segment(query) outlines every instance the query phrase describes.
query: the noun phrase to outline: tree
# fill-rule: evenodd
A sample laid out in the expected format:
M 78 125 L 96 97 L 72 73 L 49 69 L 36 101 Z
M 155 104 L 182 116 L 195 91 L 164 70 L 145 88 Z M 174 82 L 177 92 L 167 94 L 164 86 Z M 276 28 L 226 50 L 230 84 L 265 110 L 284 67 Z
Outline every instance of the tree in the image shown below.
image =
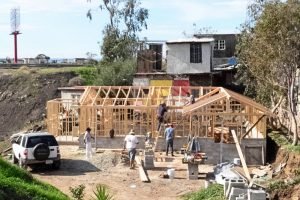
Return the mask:
M 287 0 L 285 3 L 278 0 L 255 0 L 253 4 L 249 6 L 249 20 L 243 25 L 241 35 L 238 46 L 238 54 L 240 62 L 243 66 L 239 70 L 239 76 L 240 80 L 248 81 L 247 91 L 256 95 L 261 102 L 275 109 L 281 107 L 288 111 L 291 126 L 290 129 L 293 133 L 293 145 L 298 144 L 298 129 L 299 113 L 296 108 L 295 88 L 296 82 L 297 69 L 300 63 L 300 2 L 297 0 Z
M 101 0 L 100 9 L 107 12 L 109 16 L 109 23 L 105 27 L 103 31 L 104 36 L 103 41 L 101 48 L 101 53 L 103 57 L 103 62 L 113 62 L 120 59 L 121 60 L 131 59 L 135 55 L 137 48 L 138 37 L 136 33 L 141 32 L 143 28 L 147 28 L 147 24 L 146 21 L 148 17 L 148 10 L 140 7 L 140 0 Z M 92 20 L 92 14 L 90 9 L 86 15 Z

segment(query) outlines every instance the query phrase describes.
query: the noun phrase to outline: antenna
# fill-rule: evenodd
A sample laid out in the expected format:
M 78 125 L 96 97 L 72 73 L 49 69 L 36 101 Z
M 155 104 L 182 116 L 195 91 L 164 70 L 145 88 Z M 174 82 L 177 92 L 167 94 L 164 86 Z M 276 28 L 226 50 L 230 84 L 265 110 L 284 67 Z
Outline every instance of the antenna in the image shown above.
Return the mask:
M 20 31 L 20 8 L 16 7 L 18 8 L 15 8 L 11 9 L 11 13 L 10 17 L 11 23 L 11 35 L 14 35 L 14 62 L 16 65 L 18 60 L 17 51 L 17 35 L 21 34 Z

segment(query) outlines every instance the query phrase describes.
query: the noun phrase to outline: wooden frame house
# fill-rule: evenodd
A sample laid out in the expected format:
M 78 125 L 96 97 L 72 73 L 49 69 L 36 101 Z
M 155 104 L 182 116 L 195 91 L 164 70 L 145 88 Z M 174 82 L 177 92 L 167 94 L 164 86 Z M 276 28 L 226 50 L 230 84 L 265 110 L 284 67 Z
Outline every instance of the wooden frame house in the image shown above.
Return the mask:
M 47 125 L 48 131 L 56 136 L 76 137 L 83 133 L 88 126 L 97 137 L 109 137 L 109 134 L 112 130 L 116 136 L 123 136 L 127 134 L 130 129 L 134 129 L 137 135 L 146 135 L 147 132 L 152 132 L 154 136 L 158 134 L 163 135 L 163 129 L 160 133 L 156 131 L 158 123 L 157 118 L 157 111 L 159 104 L 166 103 L 168 111 L 165 117 L 165 123 L 172 123 L 175 127 L 177 137 L 184 137 L 190 134 L 202 138 L 211 138 L 216 142 L 222 141 L 226 143 L 234 142 L 229 130 L 235 130 L 239 138 L 258 138 L 262 139 L 266 137 L 266 117 L 273 115 L 268 109 L 249 98 L 221 87 L 197 87 L 189 86 L 185 87 L 175 86 L 151 86 L 147 87 L 131 86 L 87 86 L 79 100 L 61 99 L 55 99 L 47 102 Z M 194 96 L 196 100 L 195 104 L 188 105 L 187 91 Z

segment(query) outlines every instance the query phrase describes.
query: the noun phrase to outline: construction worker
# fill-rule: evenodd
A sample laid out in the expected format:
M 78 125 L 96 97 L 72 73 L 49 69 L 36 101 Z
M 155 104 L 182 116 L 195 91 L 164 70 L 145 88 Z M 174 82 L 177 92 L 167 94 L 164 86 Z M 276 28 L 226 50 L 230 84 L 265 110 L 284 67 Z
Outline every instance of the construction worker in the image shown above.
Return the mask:
M 129 157 L 130 163 L 130 169 L 134 169 L 134 164 L 135 160 L 136 150 L 137 145 L 139 142 L 136 136 L 135 137 L 135 133 L 133 129 L 132 128 L 128 135 L 127 134 L 124 140 L 124 151 L 126 147 L 126 149 L 127 149 Z
M 91 128 L 88 127 L 86 130 L 84 137 L 84 142 L 86 146 L 86 159 L 89 160 L 92 156 L 92 147 L 91 140 L 95 138 L 93 136 L 92 138 L 91 132 Z
M 161 124 L 164 123 L 164 116 L 167 111 L 167 107 L 165 103 L 163 103 L 159 105 L 157 116 L 158 122 L 158 126 L 157 131 L 160 131 Z
M 166 146 L 167 146 L 166 151 L 166 156 L 168 156 L 168 152 L 170 146 L 171 149 L 171 155 L 174 156 L 173 151 L 173 146 L 175 131 L 173 125 L 174 124 L 169 124 L 169 126 L 165 131 L 164 136 L 165 134 Z

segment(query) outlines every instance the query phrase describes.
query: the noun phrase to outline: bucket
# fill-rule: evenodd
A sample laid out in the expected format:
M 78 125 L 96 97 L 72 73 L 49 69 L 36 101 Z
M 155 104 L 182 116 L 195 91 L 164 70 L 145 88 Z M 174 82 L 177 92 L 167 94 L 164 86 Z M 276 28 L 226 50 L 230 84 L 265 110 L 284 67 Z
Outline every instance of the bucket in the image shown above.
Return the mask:
M 234 158 L 233 163 L 238 166 L 242 165 L 241 164 L 241 162 L 240 158 Z
M 175 169 L 169 169 L 168 168 L 167 173 L 170 179 L 173 179 L 175 175 Z

